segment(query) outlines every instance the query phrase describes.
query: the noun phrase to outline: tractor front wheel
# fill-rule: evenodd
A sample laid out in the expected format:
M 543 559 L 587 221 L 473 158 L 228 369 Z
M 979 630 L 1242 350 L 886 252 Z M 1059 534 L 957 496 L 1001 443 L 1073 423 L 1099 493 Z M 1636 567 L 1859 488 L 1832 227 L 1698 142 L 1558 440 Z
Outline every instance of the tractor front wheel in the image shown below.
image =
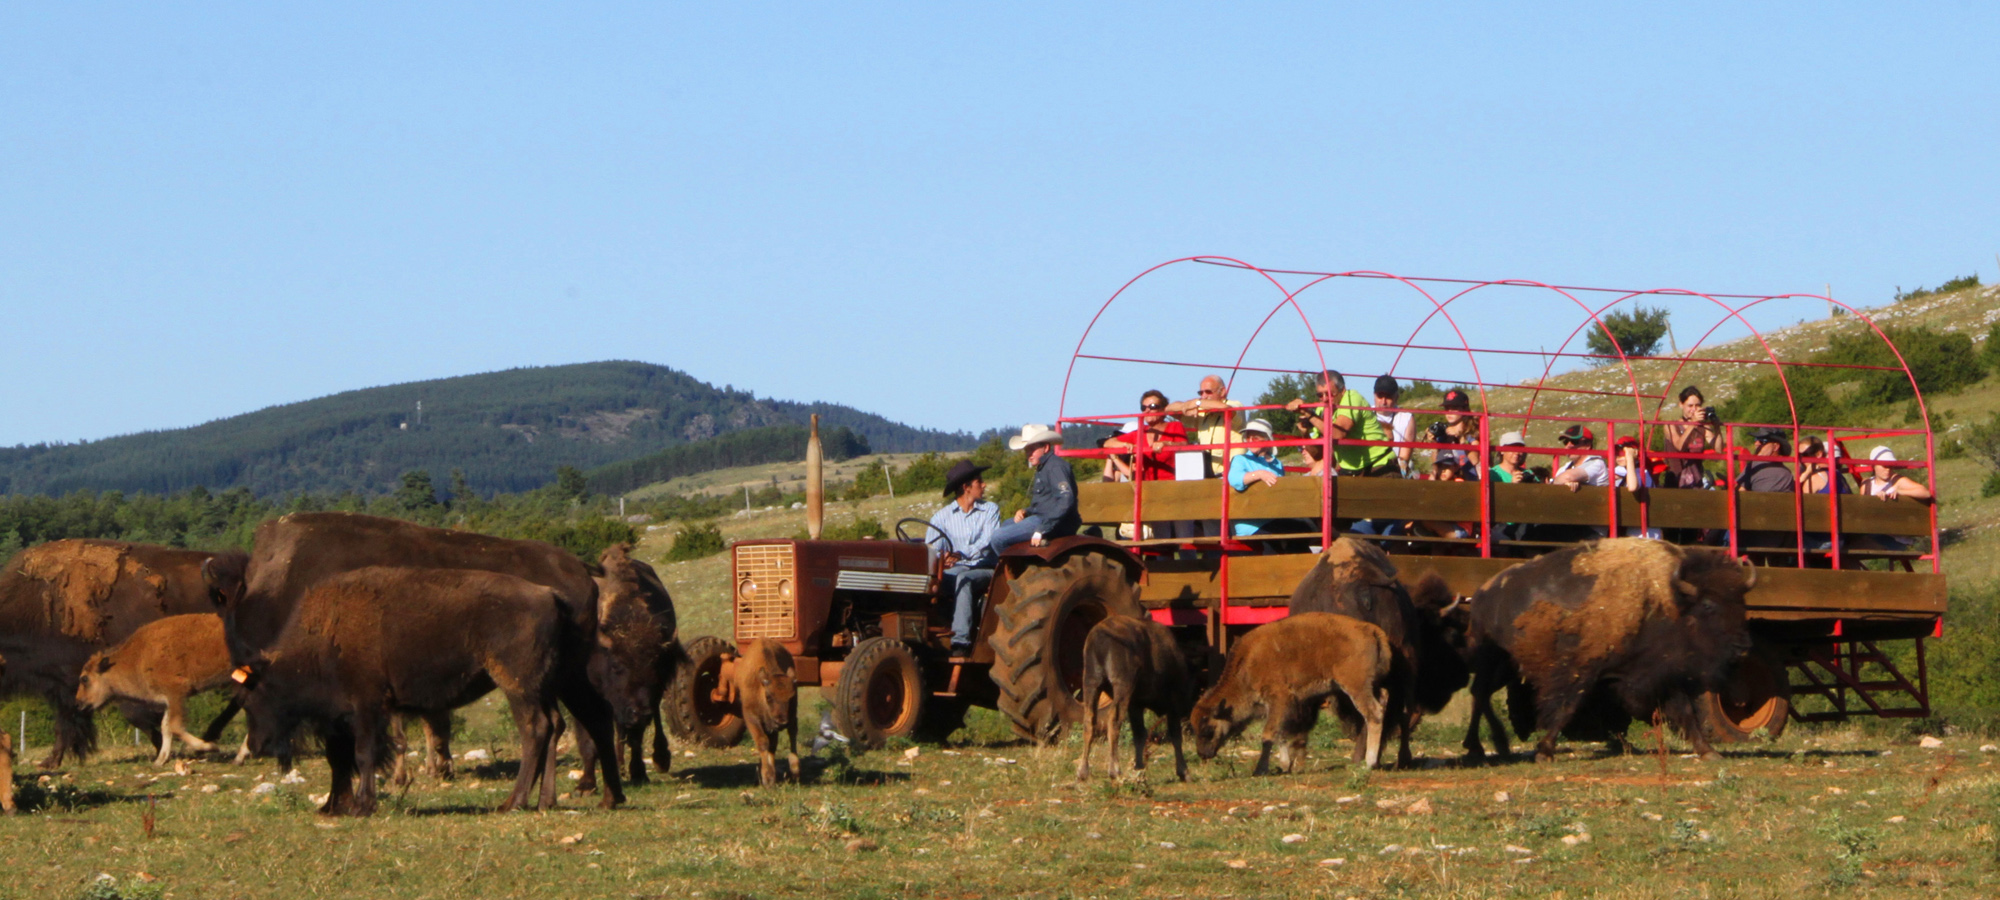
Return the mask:
M 717 700 L 724 655 L 734 655 L 734 648 L 728 641 L 712 636 L 700 636 L 686 646 L 686 656 L 667 691 L 664 703 L 667 723 L 676 736 L 697 741 L 705 746 L 723 748 L 734 746 L 742 739 L 745 727 L 738 705 Z
M 1147 612 L 1138 600 L 1136 585 L 1120 562 L 1100 553 L 1083 552 L 1067 557 L 1058 565 L 1032 564 L 1011 580 L 1006 601 L 997 608 L 997 624 L 988 639 L 995 658 L 989 673 L 999 690 L 998 705 L 1018 735 L 1041 744 L 1058 739 L 1068 724 L 1081 720 L 1082 708 L 1075 695 L 1081 685 L 1083 640 L 1097 623 L 1111 616 L 1143 617 Z
M 880 749 L 890 737 L 911 735 L 917 728 L 927 692 L 924 678 L 913 651 L 899 639 L 877 636 L 858 643 L 842 664 L 831 698 L 835 727 L 857 746 L 866 749 Z
M 1790 708 L 1789 674 L 1785 665 L 1774 656 L 1760 651 L 1751 651 L 1739 661 L 1729 682 L 1721 691 L 1704 693 L 1698 700 L 1711 740 L 1730 743 L 1748 741 L 1760 730 L 1771 739 L 1780 736 L 1788 723 Z

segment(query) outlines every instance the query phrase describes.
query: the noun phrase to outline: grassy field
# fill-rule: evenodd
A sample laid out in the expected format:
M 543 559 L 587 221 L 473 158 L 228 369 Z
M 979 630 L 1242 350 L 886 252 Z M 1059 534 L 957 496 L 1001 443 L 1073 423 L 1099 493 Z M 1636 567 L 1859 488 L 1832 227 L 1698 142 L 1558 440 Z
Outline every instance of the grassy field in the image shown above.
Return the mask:
M 278 784 L 270 766 L 195 762 L 185 775 L 162 774 L 132 754 L 53 774 L 47 785 L 23 790 L 35 812 L 0 821 L 0 845 L 9 848 L 2 897 L 766 897 L 1207 896 L 1444 897 L 1976 897 L 2000 894 L 2000 770 L 1975 739 L 1954 737 L 1927 749 L 1911 738 L 1848 727 L 1790 734 L 1778 742 L 1734 750 L 1714 765 L 1674 753 L 1604 756 L 1588 744 L 1550 765 L 1455 766 L 1457 728 L 1425 726 L 1420 754 L 1437 762 L 1417 770 L 1363 772 L 1346 766 L 1345 748 L 1324 725 L 1299 773 L 1252 778 L 1249 744 L 1239 742 L 1177 784 L 1161 751 L 1144 781 L 1073 783 L 1075 746 L 1042 749 L 978 739 L 998 724 L 981 718 L 951 747 L 893 748 L 852 758 L 834 749 L 806 761 L 804 784 L 758 789 L 749 750 L 679 752 L 671 775 L 631 792 L 629 806 L 607 813 L 571 797 L 558 812 L 495 814 L 515 759 L 491 707 L 473 709 L 463 749 L 489 746 L 497 759 L 446 783 L 421 781 L 370 820 L 320 820 L 309 796 L 326 790 L 324 764 L 306 762 L 304 784 Z

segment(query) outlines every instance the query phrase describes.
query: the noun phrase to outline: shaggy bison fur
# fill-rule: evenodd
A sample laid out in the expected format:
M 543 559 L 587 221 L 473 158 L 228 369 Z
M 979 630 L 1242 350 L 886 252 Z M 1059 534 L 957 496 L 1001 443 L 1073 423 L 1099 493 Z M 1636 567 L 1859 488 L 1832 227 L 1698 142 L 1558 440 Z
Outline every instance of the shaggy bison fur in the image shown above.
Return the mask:
M 743 720 L 758 752 L 760 784 L 769 788 L 779 781 L 774 758 L 777 733 L 784 731 L 789 739 L 788 763 L 791 780 L 798 781 L 800 764 L 797 752 L 797 705 L 795 664 L 790 653 L 777 641 L 750 639 L 739 646 L 734 664 L 733 685 Z
M 1211 760 L 1223 744 L 1259 716 L 1265 719 L 1264 741 L 1255 774 L 1267 774 L 1273 746 L 1278 747 L 1280 767 L 1289 772 L 1301 755 L 1322 703 L 1335 698 L 1342 718 L 1355 717 L 1362 721 L 1363 761 L 1372 768 L 1379 760 L 1395 652 L 1382 628 L 1345 616 L 1321 612 L 1293 615 L 1259 627 L 1238 639 L 1227 655 L 1221 679 L 1196 703 L 1193 713 L 1198 755 Z
M 333 784 L 321 812 L 332 815 L 370 815 L 376 806 L 376 770 L 394 750 L 388 729 L 394 712 L 436 715 L 470 703 L 497 687 L 506 695 L 519 735 L 522 761 L 513 792 L 501 807 L 503 811 L 529 804 L 537 780 L 542 784 L 541 809 L 555 805 L 554 753 L 561 722 L 556 712 L 557 662 L 568 617 L 554 590 L 510 576 L 469 570 L 369 567 L 328 578 L 304 593 L 287 628 L 249 664 L 245 702 L 250 714 L 252 750 L 261 754 L 290 755 L 293 732 L 312 725 L 324 741 Z
M 1386 722 L 1399 739 L 1398 766 L 1412 764 L 1410 735 L 1425 714 L 1437 714 L 1470 679 L 1464 655 L 1465 638 L 1462 619 L 1452 615 L 1455 599 L 1443 580 L 1434 573 L 1423 576 L 1412 591 L 1404 586 L 1387 554 L 1374 544 L 1343 537 L 1332 542 L 1289 599 L 1291 613 L 1337 613 L 1379 626 L 1387 635 L 1394 653 Z M 1360 761 L 1363 745 L 1355 743 L 1355 761 Z
M 276 640 L 302 597 L 321 582 L 354 570 L 376 566 L 478 570 L 512 576 L 551 589 L 566 618 L 557 660 L 558 693 L 596 752 L 583 756 L 584 769 L 596 766 L 604 779 L 603 807 L 612 807 L 624 801 L 611 706 L 591 683 L 587 668 L 597 641 L 597 586 L 581 559 L 551 544 L 428 527 L 397 520 L 350 513 L 296 513 L 265 522 L 256 531 L 252 553 L 220 555 L 203 568 L 223 619 L 233 664 L 244 665 Z M 402 597 L 389 615 L 404 628 L 443 628 L 422 610 L 430 598 L 420 593 Z M 441 632 L 415 635 L 446 642 L 454 635 Z
M 684 654 L 677 639 L 677 621 L 672 599 L 653 567 L 630 556 L 630 545 L 620 544 L 608 548 L 599 556 L 603 575 L 595 579 L 598 587 L 598 633 L 588 664 L 589 682 L 611 706 L 618 740 L 629 760 L 628 779 L 639 784 L 648 780 L 644 757 L 645 739 L 649 728 L 653 730 L 652 761 L 661 773 L 670 770 L 671 753 L 660 713 L 662 696 Z M 588 730 L 578 729 L 578 752 L 587 757 L 596 754 Z M 579 793 L 594 790 L 596 778 L 589 769 L 577 786 Z
M 1490 724 L 1499 753 L 1509 752 L 1505 730 L 1490 706 L 1491 693 L 1516 682 L 1528 689 L 1511 695 L 1532 702 L 1541 737 L 1536 750 L 1536 761 L 1551 760 L 1558 736 L 1593 695 L 1615 700 L 1625 713 L 1646 721 L 1657 711 L 1680 730 L 1704 758 L 1718 758 L 1701 729 L 1693 700 L 1702 692 L 1719 688 L 1737 660 L 1751 647 L 1743 597 L 1754 584 L 1755 570 L 1719 551 L 1679 546 L 1640 537 L 1597 541 L 1555 552 L 1505 570 L 1482 587 L 1470 601 L 1473 715 L 1465 742 L 1470 759 L 1484 756 L 1479 734 L 1482 719 Z
M 91 656 L 82 669 L 75 698 L 80 709 L 92 712 L 116 698 L 164 708 L 156 765 L 165 765 L 173 756 L 173 740 L 178 737 L 189 750 L 200 752 L 216 751 L 215 738 L 240 706 L 230 676 L 231 668 L 220 619 L 213 614 L 191 614 L 164 618 L 144 625 L 119 645 Z M 187 699 L 195 694 L 218 689 L 230 689 L 230 703 L 201 738 L 188 732 L 185 724 Z
M 41 767 L 58 768 L 66 758 L 81 761 L 96 748 L 95 718 L 75 704 L 78 676 L 89 656 L 128 638 L 138 627 L 166 616 L 214 612 L 200 572 L 210 553 L 112 541 L 79 539 L 53 541 L 19 552 L 0 573 L 0 651 L 12 664 L 0 682 L 0 696 L 26 694 L 42 696 L 53 712 L 56 743 Z M 156 738 L 157 712 L 149 716 L 142 704 L 120 704 L 128 719 Z
M 1111 777 L 1119 778 L 1118 749 L 1119 732 L 1129 717 L 1134 747 L 1134 770 L 1145 770 L 1147 733 L 1143 718 L 1147 709 L 1166 719 L 1169 740 L 1173 746 L 1177 780 L 1186 781 L 1182 736 L 1183 724 L 1193 708 L 1197 694 L 1183 655 L 1170 631 L 1150 618 L 1115 616 L 1100 621 L 1087 635 L 1083 650 L 1082 704 L 1085 711 L 1084 747 L 1077 768 L 1078 781 L 1087 781 L 1092 744 L 1097 733 L 1101 694 L 1110 693 L 1106 731 Z

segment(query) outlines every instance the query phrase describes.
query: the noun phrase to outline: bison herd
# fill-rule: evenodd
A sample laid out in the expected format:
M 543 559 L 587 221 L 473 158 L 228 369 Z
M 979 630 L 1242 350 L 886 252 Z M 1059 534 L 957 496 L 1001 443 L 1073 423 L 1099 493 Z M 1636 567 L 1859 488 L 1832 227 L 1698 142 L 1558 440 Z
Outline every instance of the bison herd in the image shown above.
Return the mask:
M 451 712 L 497 689 L 506 697 L 520 744 L 520 772 L 502 809 L 555 805 L 558 740 L 571 720 L 585 771 L 578 792 L 599 791 L 606 808 L 622 802 L 624 781 L 645 781 L 648 730 L 653 765 L 664 772 L 671 758 L 660 717 L 662 695 L 683 661 L 672 600 L 656 572 L 621 546 L 606 550 L 595 569 L 557 547 L 346 513 L 304 513 L 259 526 L 251 553 L 208 553 L 96 540 L 55 541 L 20 552 L 0 575 L 0 692 L 44 696 L 55 712 L 56 744 L 40 765 L 50 769 L 95 750 L 94 710 L 111 703 L 154 741 L 162 765 L 181 747 L 208 752 L 239 708 L 248 717 L 248 737 L 238 754 L 272 756 L 288 767 L 301 735 L 317 740 L 333 772 L 323 814 L 364 816 L 375 810 L 377 775 L 402 780 L 404 720 L 424 725 L 427 770 L 449 775 Z M 1412 729 L 1469 684 L 1474 706 L 1465 746 L 1469 759 L 1483 757 L 1482 724 L 1504 755 L 1509 744 L 1490 697 L 1504 688 L 1519 735 L 1541 731 L 1537 761 L 1582 711 L 1619 723 L 1660 714 L 1709 757 L 1694 698 L 1718 687 L 1749 644 L 1743 604 L 1755 572 L 1722 553 L 1636 538 L 1604 540 L 1564 549 L 1511 568 L 1463 599 L 1431 575 L 1406 588 L 1389 558 L 1374 546 L 1343 539 L 1328 547 L 1291 597 L 1290 616 L 1235 637 L 1213 686 L 1203 693 L 1174 632 L 1148 619 L 1106 618 L 1083 645 L 1084 749 L 1076 774 L 1086 779 L 1096 737 L 1108 737 L 1113 777 L 1119 773 L 1118 733 L 1130 721 L 1135 769 L 1145 767 L 1148 710 L 1161 717 L 1183 781 L 1182 728 L 1205 760 L 1257 718 L 1265 720 L 1258 770 L 1294 767 L 1322 706 L 1330 706 L 1354 737 L 1353 760 L 1374 767 L 1396 737 L 1398 765 L 1410 765 Z M 740 706 L 758 749 L 760 782 L 775 784 L 777 737 L 790 737 L 789 775 L 798 778 L 796 690 L 791 656 L 777 643 L 745 642 L 728 691 Z M 189 695 L 225 689 L 229 705 L 198 737 L 185 719 Z M 0 733 L 0 807 L 12 812 L 12 739 Z

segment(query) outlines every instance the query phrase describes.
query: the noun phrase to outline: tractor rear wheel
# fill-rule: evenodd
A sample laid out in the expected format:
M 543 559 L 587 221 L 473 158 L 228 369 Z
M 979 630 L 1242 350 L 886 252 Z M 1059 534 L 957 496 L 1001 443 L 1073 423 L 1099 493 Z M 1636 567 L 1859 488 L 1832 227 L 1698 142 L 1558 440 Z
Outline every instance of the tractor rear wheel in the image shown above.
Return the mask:
M 1011 580 L 1006 601 L 996 610 L 998 623 L 988 639 L 995 658 L 989 673 L 998 688 L 998 706 L 1020 736 L 1042 744 L 1059 738 L 1068 724 L 1081 720 L 1082 707 L 1075 696 L 1081 685 L 1083 640 L 1097 623 L 1114 615 L 1141 617 L 1147 614 L 1137 598 L 1137 587 L 1121 563 L 1101 553 L 1083 552 L 1065 558 L 1059 565 L 1032 564 Z
M 715 694 L 720 685 L 723 656 L 735 654 L 733 645 L 718 636 L 700 636 L 686 646 L 686 657 L 668 688 L 663 702 L 667 723 L 676 736 L 697 741 L 705 746 L 723 748 L 734 746 L 742 739 L 745 727 L 738 705 L 715 700 Z
M 877 636 L 859 642 L 843 663 L 832 694 L 831 701 L 835 727 L 856 746 L 865 749 L 880 749 L 890 737 L 910 736 L 917 728 L 927 693 L 925 681 L 915 656 L 907 644 L 895 638 Z
M 1790 707 L 1789 674 L 1784 664 L 1775 657 L 1759 651 L 1752 651 L 1739 661 L 1729 682 L 1721 691 L 1705 693 L 1697 700 L 1711 740 L 1731 743 L 1749 741 L 1760 729 L 1769 738 L 1779 738 L 1788 723 Z

